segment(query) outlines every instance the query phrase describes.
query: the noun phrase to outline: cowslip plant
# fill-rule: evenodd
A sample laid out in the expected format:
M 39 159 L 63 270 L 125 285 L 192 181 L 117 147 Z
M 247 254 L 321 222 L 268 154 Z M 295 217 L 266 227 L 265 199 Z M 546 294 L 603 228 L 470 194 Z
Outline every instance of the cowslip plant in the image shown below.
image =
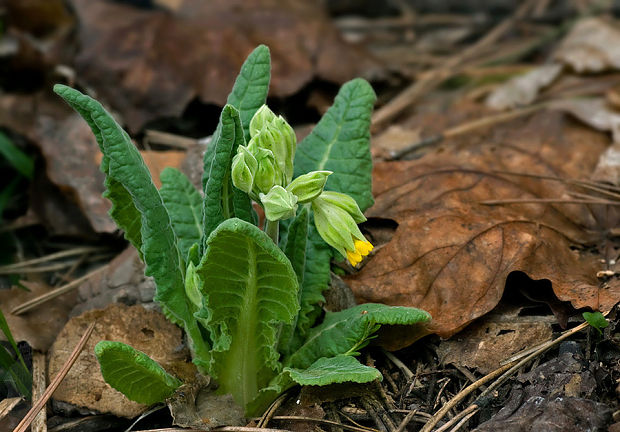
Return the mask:
M 161 173 L 161 189 L 156 188 L 142 159 L 129 137 L 99 103 L 75 90 L 58 84 L 54 89 L 89 123 L 103 154 L 101 168 L 105 175 L 106 196 L 112 203 L 111 216 L 137 250 L 146 265 L 145 273 L 154 278 L 157 287 L 156 298 L 166 316 L 185 330 L 194 362 L 201 373 L 207 374 L 217 381 L 219 394 L 230 394 L 249 416 L 259 414 L 282 392 L 295 385 L 323 385 L 349 381 L 361 383 L 382 378 L 376 369 L 363 365 L 355 357 L 383 324 L 413 324 L 430 320 L 429 314 L 419 309 L 372 304 L 361 305 L 341 312 L 326 312 L 321 321 L 321 302 L 329 281 L 330 259 L 340 255 L 355 265 L 373 249 L 356 224 L 365 220 L 362 212 L 372 204 L 369 126 L 375 94 L 367 82 L 358 78 L 343 85 L 331 107 L 306 139 L 297 145 L 293 129 L 265 105 L 270 77 L 270 58 L 267 46 L 258 46 L 243 65 L 203 159 L 202 191 L 198 191 L 181 172 L 168 168 Z M 148 404 L 161 401 L 172 394 L 181 383 L 144 354 L 118 342 L 101 341 L 95 349 L 105 380 L 132 400 Z M 266 220 L 261 230 L 251 201 L 263 206 Z

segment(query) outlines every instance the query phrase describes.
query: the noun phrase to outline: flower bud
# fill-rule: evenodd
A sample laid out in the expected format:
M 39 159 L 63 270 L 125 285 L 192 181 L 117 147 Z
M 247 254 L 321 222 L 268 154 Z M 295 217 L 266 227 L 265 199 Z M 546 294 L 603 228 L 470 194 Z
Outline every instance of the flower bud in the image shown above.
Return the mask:
M 286 150 L 286 156 L 284 160 L 284 166 L 283 170 L 285 179 L 287 185 L 292 180 L 294 159 L 297 145 L 295 132 L 282 116 L 280 116 L 273 120 L 272 124 L 280 133 L 284 142 L 284 146 Z
M 365 220 L 354 200 L 345 194 L 325 191 L 312 201 L 312 208 L 314 212 L 314 221 L 318 232 L 325 242 L 334 248 L 354 266 L 361 262 L 364 256 L 368 255 L 373 248 L 372 244 L 366 240 L 357 225 L 355 218 L 361 216 Z
M 255 174 L 258 168 L 258 163 L 256 159 L 245 146 L 238 146 L 237 154 L 233 157 L 231 174 L 233 185 L 239 189 L 247 193 L 251 193 L 253 187 Z
M 276 185 L 281 185 L 282 181 L 282 174 L 277 166 L 272 152 L 266 149 L 258 148 L 255 155 L 258 163 L 258 167 L 254 179 L 254 193 L 267 193 Z
M 287 219 L 295 216 L 297 208 L 297 197 L 293 194 L 285 190 L 282 186 L 276 185 L 266 194 L 260 193 L 259 197 L 265 211 L 265 217 L 270 221 L 275 221 L 283 219 Z
M 329 171 L 314 171 L 298 177 L 289 184 L 285 189 L 298 197 L 298 202 L 302 204 L 310 202 L 319 196 L 322 192 L 328 177 L 333 172 Z
M 339 207 L 349 213 L 356 223 L 361 223 L 367 220 L 361 211 L 355 200 L 350 196 L 345 194 L 332 191 L 324 191 L 320 196 L 321 200 L 331 204 Z
M 276 117 L 276 116 L 269 108 L 266 104 L 263 104 L 256 112 L 250 122 L 249 129 L 250 133 L 250 137 L 254 137 L 257 134 L 262 130 L 264 126 L 272 122 Z

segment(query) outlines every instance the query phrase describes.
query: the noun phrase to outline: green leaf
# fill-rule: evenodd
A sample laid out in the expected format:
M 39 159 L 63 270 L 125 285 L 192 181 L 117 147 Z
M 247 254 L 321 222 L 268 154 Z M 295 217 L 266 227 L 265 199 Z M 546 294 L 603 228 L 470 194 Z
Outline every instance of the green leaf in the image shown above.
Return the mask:
M 218 128 L 215 133 L 209 146 L 213 149 L 211 153 L 205 153 L 205 172 L 206 176 L 204 205 L 203 212 L 203 236 L 204 242 L 214 229 L 224 220 L 235 217 L 248 221 L 252 220 L 251 202 L 248 195 L 232 186 L 231 173 L 232 160 L 239 145 L 245 145 L 238 111 L 231 105 L 226 105 L 222 111 Z
M 250 121 L 258 109 L 265 103 L 268 93 L 270 78 L 270 55 L 269 48 L 264 45 L 259 45 L 247 58 L 242 66 L 231 92 L 228 97 L 227 103 L 233 106 L 239 111 L 246 141 L 250 140 L 249 129 Z
M 13 143 L 4 133 L 0 132 L 0 154 L 21 174 L 28 179 L 32 179 L 33 176 L 34 166 L 33 160 L 18 148 Z
M 602 335 L 602 329 L 608 327 L 609 323 L 602 313 L 597 311 L 598 312 L 583 312 L 582 317 L 587 321 L 589 325 L 597 330 Z
M 18 392 L 27 398 L 31 398 L 32 377 L 19 350 L 2 311 L 0 309 L 0 329 L 11 346 L 15 355 L 18 360 L 14 360 L 13 356 L 9 352 L 4 346 L 0 345 L 0 370 L 5 370 L 11 378 L 14 385 Z
M 305 369 L 289 368 L 285 368 L 284 371 L 289 373 L 293 381 L 301 385 L 305 385 L 322 386 L 331 384 L 347 382 L 364 383 L 372 382 L 377 379 L 382 380 L 382 375 L 377 369 L 363 365 L 353 357 L 348 355 L 339 355 L 337 356 L 328 358 L 322 357 Z
M 139 152 L 131 141 L 128 135 L 116 122 L 100 103 L 78 91 L 62 85 L 56 85 L 53 90 L 64 99 L 87 121 L 97 140 L 103 154 L 101 169 L 106 175 L 105 183 L 108 190 L 104 195 L 112 201 L 113 207 L 111 214 L 118 226 L 126 231 L 126 236 L 139 251 L 146 265 L 145 275 L 154 277 L 157 288 L 155 300 L 159 302 L 166 316 L 175 323 L 183 324 L 192 344 L 192 350 L 206 358 L 208 348 L 202 338 L 184 289 L 184 271 L 183 260 L 177 247 L 177 241 L 169 215 L 161 197 Z
M 182 257 L 188 262 L 187 258 L 190 247 L 194 244 L 199 242 L 202 236 L 202 197 L 198 191 L 184 174 L 178 170 L 173 168 L 167 167 L 162 172 L 160 176 L 162 185 L 159 191 L 165 206 L 170 216 L 172 227 L 178 240 L 178 247 Z
M 102 197 L 109 199 L 112 204 L 109 214 L 116 224 L 124 233 L 125 238 L 137 249 L 142 260 L 144 260 L 142 250 L 141 215 L 135 206 L 127 189 L 109 174 L 109 158 L 105 153 L 104 138 L 99 125 L 95 123 L 91 115 L 93 111 L 105 111 L 99 103 L 71 88 L 63 85 L 58 84 L 54 86 L 54 91 L 66 101 L 87 123 L 91 129 L 103 154 L 100 169 L 106 176 L 104 183 L 106 188 Z
M 414 308 L 369 303 L 360 305 L 338 312 L 327 312 L 323 322 L 310 330 L 308 337 L 299 350 L 283 362 L 286 366 L 299 369 L 305 369 L 309 367 L 316 361 L 322 357 L 334 357 L 342 354 L 349 355 L 354 355 L 368 343 L 374 333 L 379 329 L 382 324 L 392 324 L 409 325 L 430 321 L 430 314 L 422 310 Z
M 291 263 L 297 277 L 298 282 L 301 286 L 303 280 L 306 257 L 306 248 L 308 233 L 309 211 L 307 207 L 303 206 L 287 228 L 286 242 L 283 251 Z M 283 326 L 280 335 L 278 346 L 278 351 L 283 355 L 287 355 L 295 351 L 301 344 L 302 339 L 296 334 L 299 318 L 304 310 L 300 310 L 292 324 Z M 301 302 L 302 292 L 300 288 L 297 300 Z
M 139 403 L 150 405 L 161 402 L 170 396 L 182 383 L 181 381 L 166 372 L 159 364 L 144 353 L 135 349 L 130 346 L 120 342 L 100 341 L 95 347 L 95 353 L 100 365 L 102 375 L 108 384 L 125 395 L 129 399 Z
M 318 233 L 313 222 L 309 223 L 309 234 L 306 249 L 306 263 L 304 271 L 304 276 L 301 288 L 301 307 L 300 316 L 298 322 L 298 331 L 302 337 L 315 322 L 321 312 L 321 308 L 316 305 L 325 301 L 322 293 L 329 288 L 330 276 L 330 259 L 332 255 L 332 250 L 330 246 L 325 243 Z
M 288 228 L 286 243 L 283 249 L 285 254 L 291 263 L 296 274 L 299 283 L 301 284 L 303 280 L 306 254 L 306 246 L 308 233 L 309 211 L 307 207 L 304 205 L 292 221 Z
M 313 171 L 329 170 L 333 171 L 326 183 L 325 189 L 348 194 L 354 198 L 363 212 L 374 203 L 371 191 L 372 181 L 371 177 L 372 163 L 369 149 L 370 139 L 369 127 L 372 108 L 376 98 L 373 89 L 365 80 L 358 78 L 343 84 L 333 104 L 312 131 L 298 146 L 295 158 L 295 177 Z
M 218 379 L 221 394 L 230 393 L 240 405 L 246 407 L 280 370 L 279 355 L 276 349 L 278 331 L 281 325 L 292 323 L 299 309 L 297 279 L 291 264 L 282 252 L 265 233 L 250 223 L 237 219 L 229 219 L 220 224 L 208 238 L 206 252 L 196 271 L 203 282 L 204 307 L 198 317 L 209 333 L 212 341 L 211 361 L 209 365 L 209 374 Z

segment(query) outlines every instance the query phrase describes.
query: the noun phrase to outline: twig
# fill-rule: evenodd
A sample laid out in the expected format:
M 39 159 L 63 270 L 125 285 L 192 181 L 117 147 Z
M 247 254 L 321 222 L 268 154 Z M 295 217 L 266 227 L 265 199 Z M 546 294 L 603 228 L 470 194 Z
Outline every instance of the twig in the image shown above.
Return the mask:
M 492 372 L 481 378 L 458 393 L 452 399 L 433 415 L 433 416 L 424 426 L 419 432 L 430 432 L 440 420 L 444 417 L 447 412 L 459 403 L 466 397 L 482 385 L 500 375 L 511 368 L 511 364 L 509 364 L 499 368 Z
M 30 267 L 22 267 L 14 269 L 7 269 L 8 266 L 0 267 L 0 275 L 8 274 L 23 273 L 25 274 L 30 273 L 43 273 L 47 272 L 61 270 L 73 266 L 74 262 L 72 261 L 68 261 L 66 262 L 62 262 L 39 267 L 38 266 Z M 109 258 L 110 253 L 101 253 L 103 254 L 90 255 L 86 261 L 91 262 L 100 260 L 103 258 Z
M 373 126 L 380 126 L 393 118 L 406 108 L 419 100 L 419 98 L 437 86 L 448 78 L 460 72 L 464 67 L 465 62 L 480 54 L 510 30 L 518 20 L 526 16 L 529 11 L 539 0 L 527 0 L 516 11 L 513 15 L 505 19 L 497 25 L 488 33 L 482 38 L 475 43 L 464 50 L 458 55 L 450 57 L 439 67 L 429 71 L 425 77 L 412 84 L 384 106 L 375 112 L 372 119 Z
M 590 200 L 584 199 L 573 199 L 551 198 L 525 198 L 521 199 L 510 199 L 488 200 L 478 202 L 484 205 L 522 204 L 533 203 L 538 203 L 549 204 L 553 203 L 558 204 L 582 204 L 603 205 L 620 206 L 620 201 L 601 200 L 591 199 Z
M 262 428 L 266 428 L 268 423 L 274 416 L 277 410 L 284 402 L 288 398 L 291 388 L 278 397 L 269 407 L 260 419 L 258 423 L 257 422 L 257 427 Z
M 478 409 L 474 409 L 465 416 L 450 432 L 456 432 L 464 425 L 465 425 L 468 420 L 474 415 L 478 412 Z
M 407 381 L 408 381 L 414 377 L 414 373 L 399 359 L 393 354 L 390 352 L 386 350 L 382 350 L 383 354 L 397 367 L 399 368 L 404 375 Z
M 46 386 L 46 354 L 38 351 L 33 351 L 32 366 L 33 383 L 32 394 L 32 401 L 34 402 L 39 400 L 45 392 Z M 46 410 L 42 409 L 36 416 L 33 421 L 31 427 L 31 432 L 47 432 L 46 418 Z
M 25 302 L 17 306 L 11 310 L 11 314 L 15 315 L 19 315 L 31 310 L 50 300 L 66 293 L 97 274 L 108 268 L 108 264 L 101 267 L 69 283 L 60 287 L 54 289 L 46 293 Z
M 377 429 L 365 427 L 353 426 L 341 423 L 334 421 L 301 416 L 275 416 L 271 419 L 281 421 L 292 421 L 311 422 L 340 427 L 340 428 L 356 432 L 379 432 Z M 269 429 L 260 429 L 260 431 L 269 431 Z
M 431 145 L 438 143 L 447 138 L 451 138 L 471 132 L 478 129 L 487 127 L 528 115 L 547 107 L 548 103 L 541 103 L 524 108 L 516 109 L 508 112 L 491 115 L 471 121 L 466 122 L 446 130 L 441 134 L 426 138 L 399 150 L 391 153 L 389 160 L 397 160 L 412 152 Z
M 470 405 L 467 409 L 456 415 L 451 419 L 439 428 L 433 432 L 444 432 L 453 425 L 464 417 L 468 416 L 469 414 L 473 415 L 480 408 L 475 405 Z
M 408 424 L 413 419 L 417 412 L 417 410 L 413 410 L 407 414 L 399 425 L 395 432 L 403 432 Z
M 80 353 L 86 344 L 94 329 L 97 322 L 93 322 L 89 326 L 76 346 L 68 359 L 43 394 L 31 408 L 26 415 L 13 431 L 14 432 L 25 432 L 38 413 L 44 406 L 65 377 L 77 359 Z
M 0 272 L 6 272 L 10 270 L 15 270 L 20 268 L 51 261 L 62 258 L 94 252 L 107 250 L 105 248 L 93 246 L 89 246 L 85 247 L 80 247 L 54 253 L 41 257 L 16 263 L 2 266 L 0 266 Z

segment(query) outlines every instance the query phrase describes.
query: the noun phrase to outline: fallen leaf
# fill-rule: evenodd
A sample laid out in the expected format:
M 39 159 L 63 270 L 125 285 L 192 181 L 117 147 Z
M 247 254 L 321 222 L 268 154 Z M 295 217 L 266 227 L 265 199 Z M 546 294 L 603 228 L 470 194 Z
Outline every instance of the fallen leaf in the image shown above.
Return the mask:
M 491 108 L 499 110 L 504 110 L 528 105 L 535 101 L 540 91 L 552 83 L 558 77 L 562 70 L 563 66 L 561 64 L 553 63 L 535 68 L 524 74 L 513 78 L 493 91 L 488 97 L 486 101 L 486 105 Z
M 136 250 L 133 246 L 129 246 L 109 263 L 106 269 L 90 278 L 78 287 L 77 303 L 71 312 L 72 316 L 78 315 L 87 311 L 95 309 L 102 309 L 114 303 L 122 303 L 127 305 L 142 304 L 153 304 L 156 287 L 153 279 L 144 275 L 144 264 L 140 259 Z
M 124 3 L 99 0 L 71 0 L 81 24 L 79 30 L 80 49 L 75 64 L 78 77 L 88 86 L 96 89 L 99 97 L 120 112 L 132 132 L 138 131 L 148 121 L 162 117 L 178 117 L 191 99 L 198 97 L 204 102 L 223 105 L 242 63 L 251 50 L 263 42 L 270 47 L 272 58 L 271 96 L 282 97 L 294 94 L 315 77 L 340 84 L 377 65 L 356 48 L 344 43 L 321 3 L 290 0 L 275 3 L 267 0 L 241 1 L 217 1 L 185 0 L 175 3 L 171 10 L 141 9 Z
M 620 32 L 615 23 L 598 17 L 591 17 L 579 20 L 564 39 L 554 54 L 554 59 L 569 66 L 579 73 L 601 72 L 609 70 L 620 70 Z
M 419 307 L 430 312 L 433 318 L 428 330 L 448 338 L 475 319 L 491 311 L 501 299 L 507 275 L 520 270 L 534 280 L 549 279 L 556 296 L 562 301 L 570 301 L 575 308 L 608 309 L 620 299 L 620 290 L 616 285 L 600 289 L 595 273 L 600 267 L 598 255 L 588 252 L 585 245 L 597 244 L 605 230 L 598 225 L 597 212 L 581 204 L 547 204 L 531 203 L 496 205 L 482 205 L 487 200 L 554 198 L 569 198 L 569 189 L 564 183 L 500 173 L 509 172 L 579 178 L 588 176 L 608 142 L 605 136 L 582 126 L 568 122 L 562 113 L 542 112 L 527 120 L 518 120 L 498 126 L 484 135 L 473 138 L 468 146 L 459 141 L 449 142 L 418 160 L 377 164 L 373 172 L 375 205 L 367 212 L 368 216 L 394 220 L 398 225 L 392 238 L 358 273 L 347 278 L 359 303 L 372 302 Z M 414 341 L 404 335 L 401 346 Z
M 611 420 L 611 410 L 607 405 L 587 399 L 566 397 L 567 398 L 555 398 L 539 396 L 534 396 L 527 400 L 513 413 L 508 414 L 500 410 L 501 417 L 496 419 L 495 417 L 476 428 L 473 432 L 492 432 L 496 431 L 513 432 L 535 432 L 539 431 L 554 432 L 580 432 L 585 430 L 594 431 L 604 431 Z
M 186 361 L 190 354 L 183 344 L 182 332 L 178 327 L 171 323 L 160 313 L 153 310 L 148 310 L 141 306 L 128 306 L 116 303 L 103 310 L 90 311 L 71 319 L 60 332 L 50 351 L 49 357 L 48 378 L 51 381 L 61 368 L 86 327 L 93 321 L 97 322 L 93 333 L 77 360 L 54 394 L 55 400 L 83 407 L 103 413 L 111 413 L 118 416 L 132 418 L 145 411 L 148 407 L 129 400 L 123 395 L 109 386 L 103 379 L 94 352 L 94 346 L 101 340 L 108 340 L 126 343 L 145 353 L 161 364 L 170 373 L 184 380 L 193 379 L 196 371 L 192 365 Z
M 485 375 L 500 367 L 502 361 L 523 350 L 549 340 L 552 335 L 551 323 L 547 320 L 537 319 L 531 316 L 521 317 L 512 313 L 499 315 L 494 313 L 481 318 L 454 337 L 448 340 L 442 341 L 438 347 L 437 354 L 442 364 L 455 364 L 469 368 L 474 368 L 479 372 Z
M 69 318 L 69 313 L 75 302 L 74 294 L 68 293 L 48 301 L 43 308 L 35 309 L 30 312 L 17 316 L 10 313 L 15 307 L 35 297 L 50 291 L 52 288 L 41 282 L 20 281 L 22 285 L 26 286 L 30 291 L 15 287 L 8 290 L 0 290 L 0 308 L 5 316 L 9 327 L 16 341 L 25 341 L 34 349 L 45 353 L 54 341 L 57 335 Z M 4 336 L 0 334 L 0 340 L 5 340 Z
M 611 132 L 614 142 L 620 142 L 620 114 L 609 107 L 604 98 L 582 98 L 578 99 L 568 99 L 556 101 L 551 104 L 550 108 L 567 112 L 586 124 L 597 130 Z

